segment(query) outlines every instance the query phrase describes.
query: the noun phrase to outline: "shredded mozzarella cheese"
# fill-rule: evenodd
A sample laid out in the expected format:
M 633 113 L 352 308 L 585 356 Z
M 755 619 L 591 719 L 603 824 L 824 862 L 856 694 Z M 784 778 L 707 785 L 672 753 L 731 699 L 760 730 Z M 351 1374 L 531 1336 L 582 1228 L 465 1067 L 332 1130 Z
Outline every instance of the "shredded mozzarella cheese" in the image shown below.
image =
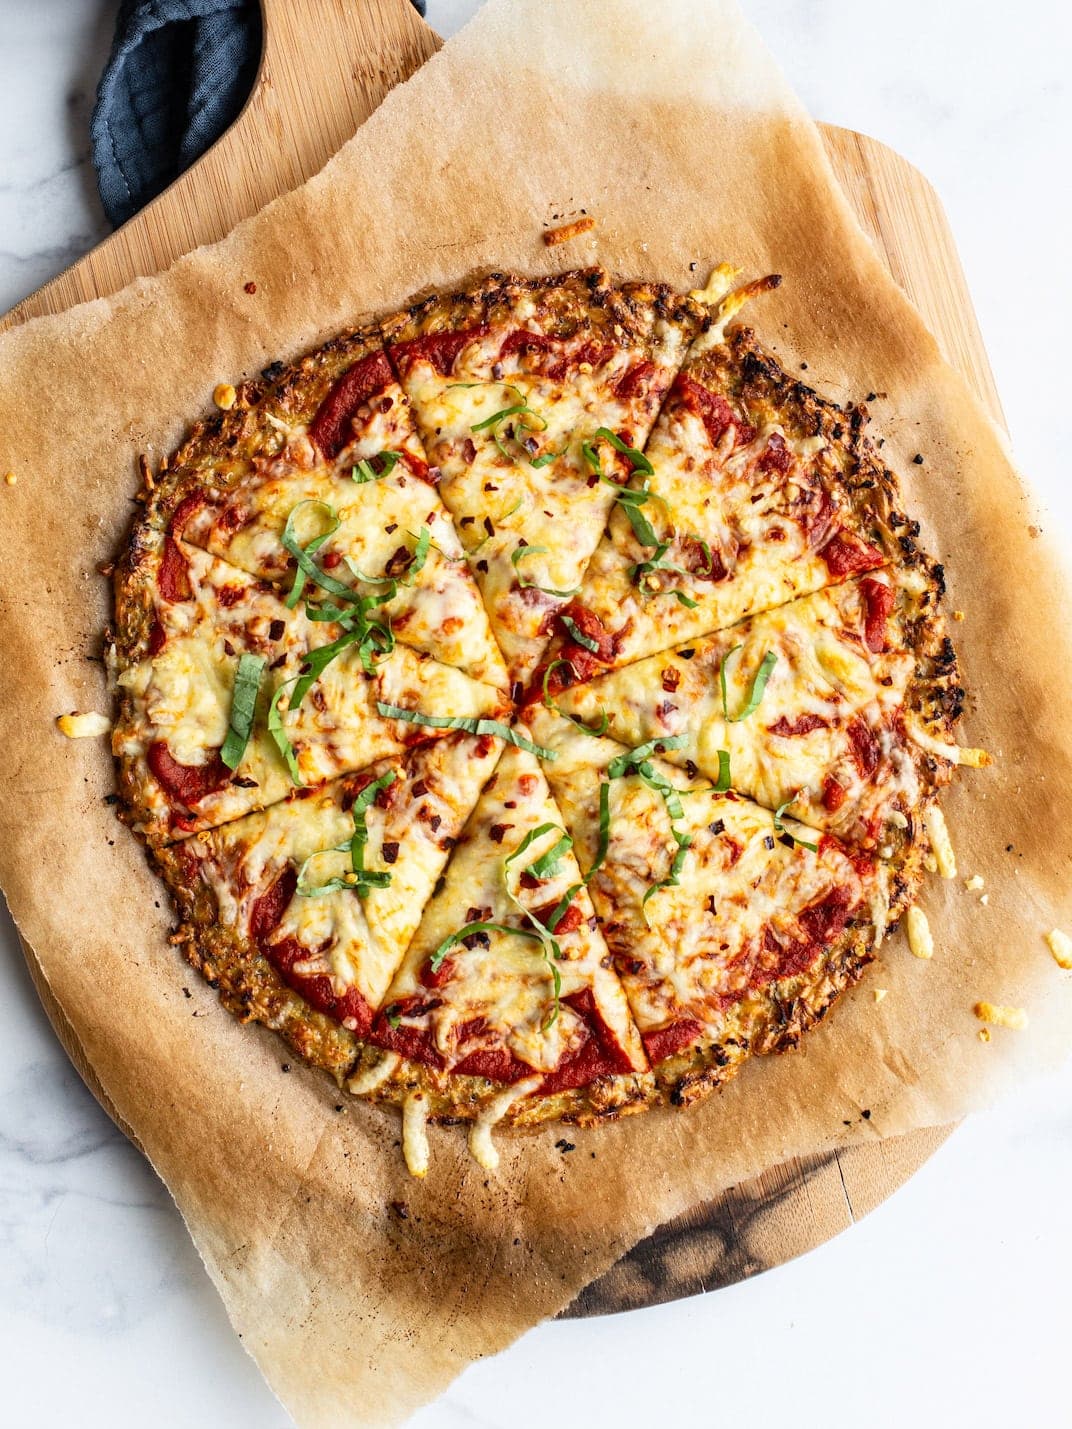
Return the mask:
M 416 1090 L 406 1097 L 403 1106 L 402 1129 L 402 1149 L 407 1169 L 413 1177 L 420 1179 L 426 1175 L 429 1167 L 429 1145 L 427 1133 L 428 1109 L 426 1098 L 422 1092 Z
M 1053 957 L 1060 967 L 1064 969 L 1072 969 L 1072 940 L 1059 929 L 1053 929 L 1046 936 L 1046 942 Z
M 59 730 L 67 737 L 73 739 L 98 736 L 108 733 L 112 728 L 112 722 L 105 716 L 97 712 L 73 713 L 59 716 L 56 721 Z
M 910 951 L 917 958 L 928 960 L 933 957 L 934 949 L 933 938 L 926 915 L 918 906 L 912 906 L 907 913 L 907 932 Z
M 942 810 L 936 804 L 932 804 L 925 813 L 924 822 L 934 855 L 938 872 L 943 879 L 954 879 L 957 875 L 957 867 L 955 854 Z
M 985 1002 L 977 1002 L 973 1009 L 976 1016 L 983 1022 L 1016 1030 L 1024 1030 L 1028 1025 L 1028 1015 L 1025 1009 L 1006 1005 L 996 1005 Z
M 536 1076 L 525 1079 L 505 1089 L 493 1097 L 481 1110 L 471 1129 L 468 1143 L 470 1153 L 483 1169 L 493 1171 L 499 1166 L 499 1156 L 492 1139 L 493 1128 L 500 1122 L 514 1104 L 536 1090 L 542 1082 L 542 1077 Z
M 372 1066 L 364 1069 L 347 1082 L 347 1091 L 356 1096 L 364 1095 L 378 1088 L 389 1079 L 402 1061 L 398 1053 L 388 1052 L 380 1060 Z

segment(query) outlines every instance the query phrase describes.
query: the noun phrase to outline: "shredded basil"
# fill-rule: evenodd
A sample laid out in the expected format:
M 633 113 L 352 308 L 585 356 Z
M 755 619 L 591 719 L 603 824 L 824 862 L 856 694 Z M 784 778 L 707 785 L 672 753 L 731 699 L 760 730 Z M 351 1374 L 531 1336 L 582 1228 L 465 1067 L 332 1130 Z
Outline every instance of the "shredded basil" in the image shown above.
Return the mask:
M 794 834 L 784 826 L 782 819 L 783 812 L 795 801 L 797 794 L 781 804 L 777 809 L 774 815 L 773 822 L 774 828 L 778 833 L 788 835 L 795 845 L 802 847 L 812 852 L 818 852 L 819 843 L 810 843 Z
M 233 690 L 229 727 L 220 755 L 222 762 L 232 770 L 237 769 L 246 751 L 254 720 L 261 679 L 267 662 L 267 657 L 243 652 L 239 659 Z
M 352 599 L 352 591 L 325 572 L 311 558 L 339 528 L 340 522 L 334 508 L 325 502 L 311 499 L 297 503 L 288 515 L 281 538 L 281 543 L 297 564 L 293 585 L 285 600 L 286 607 L 295 608 L 304 591 L 306 580 L 310 579 L 330 593 L 347 600 Z M 294 524 L 300 511 L 314 508 L 329 521 L 328 528 L 303 546 L 298 541 Z
M 461 929 L 445 938 L 432 953 L 429 960 L 432 971 L 437 972 L 451 949 L 461 943 L 468 937 L 477 932 L 500 932 L 542 942 L 541 934 L 528 928 L 516 927 L 495 922 L 478 921 L 465 924 Z
M 596 430 L 595 436 L 608 442 L 620 453 L 624 455 L 630 462 L 634 471 L 638 471 L 646 475 L 654 475 L 654 469 L 650 462 L 642 452 L 626 443 L 612 431 L 604 426 Z
M 381 790 L 391 785 L 398 777 L 397 771 L 391 770 L 383 776 L 365 787 L 357 796 L 351 810 L 354 828 L 351 838 L 343 843 L 310 855 L 302 864 L 298 876 L 296 892 L 302 897 L 321 897 L 337 891 L 354 890 L 363 900 L 372 888 L 387 888 L 393 878 L 388 870 L 379 871 L 366 869 L 363 861 L 368 839 L 367 812 Z M 332 878 L 321 884 L 310 887 L 306 880 L 308 869 L 313 860 L 332 853 L 341 853 L 350 852 L 351 869 L 346 873 Z
M 268 708 L 267 723 L 268 732 L 285 761 L 293 783 L 301 787 L 304 783 L 295 753 L 285 730 L 279 710 L 278 703 L 281 696 L 288 687 L 294 684 L 294 679 L 280 685 L 273 694 Z
M 714 792 L 719 793 L 727 791 L 730 787 L 731 782 L 730 761 L 729 751 L 719 749 L 718 753 L 719 769 L 718 779 L 714 787 Z
M 633 767 L 648 760 L 652 754 L 657 754 L 666 749 L 679 749 L 688 745 L 689 737 L 686 733 L 652 740 L 629 750 L 611 762 L 607 770 L 608 778 L 612 780 L 621 777 L 631 772 Z
M 567 615 L 561 615 L 561 622 L 574 642 L 581 647 L 598 656 L 600 652 L 600 648 L 597 642 L 582 632 L 572 618 Z
M 552 934 L 580 885 L 575 885 L 564 905 L 561 901 L 554 910 L 547 926 L 540 923 L 510 888 L 507 878 L 511 865 L 528 851 L 534 842 L 552 832 L 561 835 L 549 850 L 534 861 L 525 871 L 540 880 L 552 877 L 559 871 L 563 859 L 573 848 L 573 838 L 554 823 L 546 822 L 528 832 L 515 850 L 503 862 L 504 883 L 508 897 L 518 907 L 541 941 L 545 958 L 552 976 L 553 992 L 553 1007 L 543 1025 L 543 1030 L 548 1030 L 558 1017 L 561 987 L 561 980 L 555 963 L 563 957 L 561 947 Z
M 655 547 L 660 544 L 653 528 L 639 508 L 651 499 L 663 500 L 642 486 L 637 488 L 619 485 L 603 473 L 597 449 L 593 441 L 584 441 L 581 446 L 582 456 L 595 475 L 615 492 L 615 498 L 624 511 L 640 545 Z M 644 475 L 654 475 L 654 470 L 647 458 L 636 449 L 628 446 L 607 428 L 598 428 L 595 436 L 607 441 L 630 460 L 633 473 L 639 472 Z
M 594 729 L 563 709 L 551 698 L 548 687 L 550 677 L 554 670 L 560 666 L 565 666 L 575 675 L 575 671 L 571 663 L 564 659 L 556 659 L 550 663 L 545 672 L 542 684 L 543 702 L 546 707 L 567 720 L 585 734 L 596 738 L 604 736 L 610 720 L 605 709 L 600 709 L 601 725 Z
M 549 553 L 549 548 L 535 545 L 523 544 L 511 555 L 511 561 L 518 574 L 519 587 L 523 589 L 530 588 L 536 589 L 544 593 L 558 598 L 567 599 L 579 593 L 580 587 L 567 590 L 561 590 L 541 586 L 525 579 L 518 569 L 519 563 L 523 558 L 532 555 Z
M 406 586 L 411 586 L 426 563 L 431 545 L 431 533 L 428 526 L 422 524 L 417 535 L 413 537 L 416 542 L 411 563 L 407 569 L 401 583 Z
M 362 484 L 373 481 L 390 474 L 402 456 L 402 453 L 391 450 L 384 450 L 375 457 L 358 461 L 352 469 L 351 478 L 355 483 Z M 380 463 L 380 469 L 376 470 L 372 465 L 373 461 Z
M 650 762 L 649 756 L 661 750 L 683 748 L 688 742 L 688 735 L 678 735 L 649 741 L 628 751 L 611 762 L 607 768 L 607 779 L 611 780 L 635 774 L 654 792 L 662 798 L 671 822 L 671 834 L 677 846 L 667 877 L 649 887 L 642 900 L 642 908 L 654 893 L 667 886 L 678 886 L 685 858 L 692 840 L 675 826 L 683 816 L 680 791 L 660 774 Z M 603 807 L 601 801 L 601 842 L 603 837 Z M 608 824 L 609 828 L 609 805 L 608 801 Z
M 755 675 L 746 703 L 738 714 L 730 715 L 728 708 L 728 695 L 726 667 L 731 656 L 744 648 L 742 644 L 738 644 L 725 654 L 720 667 L 720 680 L 724 717 L 727 722 L 741 722 L 755 712 L 763 697 L 771 673 L 777 662 L 777 654 L 770 650 L 765 654 Z
M 477 735 L 489 735 L 501 738 L 544 759 L 553 760 L 558 757 L 556 752 L 538 745 L 528 740 L 509 727 L 497 721 L 484 718 L 434 716 L 377 701 L 377 709 L 381 716 L 433 728 L 462 730 Z

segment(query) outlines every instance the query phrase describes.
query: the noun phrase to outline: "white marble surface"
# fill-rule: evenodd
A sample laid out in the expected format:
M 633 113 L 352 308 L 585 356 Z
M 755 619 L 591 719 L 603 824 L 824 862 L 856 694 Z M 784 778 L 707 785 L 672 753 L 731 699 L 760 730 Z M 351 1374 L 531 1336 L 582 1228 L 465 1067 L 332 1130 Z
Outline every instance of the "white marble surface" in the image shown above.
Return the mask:
M 1016 1094 L 994 1112 L 972 1118 L 894 1199 L 841 1237 L 798 1261 L 714 1295 L 604 1321 L 540 1326 L 504 1355 L 474 1367 L 412 1422 L 421 1429 L 543 1426 L 549 1409 L 564 1426 L 612 1423 L 627 1429 L 680 1421 L 843 1426 L 1070 1424 L 1068 1276 L 1072 1266 L 1072 1069 Z M 170 1199 L 71 1072 L 37 1001 L 8 926 L 0 947 L 0 1359 L 5 1389 L 0 1424 L 125 1429 L 151 1417 L 156 1429 L 202 1424 L 279 1429 L 290 1423 L 235 1340 Z M 994 0 L 903 0 L 895 7 L 848 0 L 744 0 L 815 116 L 873 133 L 911 158 L 938 187 L 953 223 L 1020 459 L 1049 503 L 1053 521 L 1072 540 L 1064 439 L 1035 414 L 1064 410 L 1070 301 L 1070 9 L 1060 0 L 1023 0 L 1012 10 Z M 69 263 L 107 231 L 94 191 L 85 129 L 116 6 L 107 0 L 0 0 L 0 310 Z M 430 20 L 449 35 L 477 8 L 478 0 L 429 0 Z

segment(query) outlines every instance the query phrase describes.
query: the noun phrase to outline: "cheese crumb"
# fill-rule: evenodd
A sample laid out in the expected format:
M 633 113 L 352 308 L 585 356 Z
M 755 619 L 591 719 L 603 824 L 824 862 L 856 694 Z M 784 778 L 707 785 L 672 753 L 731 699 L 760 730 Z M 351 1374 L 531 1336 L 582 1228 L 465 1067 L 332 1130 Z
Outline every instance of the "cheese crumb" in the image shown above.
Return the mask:
M 422 1092 L 416 1091 L 409 1094 L 403 1103 L 402 1124 L 402 1146 L 405 1163 L 410 1174 L 417 1179 L 423 1178 L 427 1173 L 429 1165 L 429 1145 L 427 1133 L 428 1109 L 426 1098 Z
M 880 1003 L 887 995 L 887 989 L 883 988 L 876 988 L 873 992 L 873 997 L 876 1004 Z
M 1028 1025 L 1028 1015 L 1025 1009 L 1004 1005 L 996 1005 L 985 1002 L 979 1002 L 974 1005 L 973 1011 L 978 1019 L 992 1025 L 1023 1031 Z
M 965 880 L 964 886 L 967 891 L 972 892 L 980 890 L 984 887 L 984 879 L 981 875 L 975 874 Z
M 980 905 L 984 907 L 988 906 L 989 902 L 989 893 L 985 893 L 979 898 Z
M 990 1042 L 991 1036 L 989 1029 L 985 1027 L 978 1030 L 978 1038 L 981 1042 L 986 1043 Z
M 589 215 L 567 224 L 545 231 L 542 236 L 546 246 L 557 246 L 593 230 L 595 226 L 595 219 Z
M 965 613 L 960 610 L 954 610 L 952 613 L 952 619 L 957 622 L 962 622 L 965 618 Z
M 4 480 L 7 485 L 12 486 L 17 483 L 17 476 L 13 471 L 9 471 L 4 475 Z
M 974 748 L 958 747 L 956 763 L 961 766 L 976 768 L 988 767 L 992 762 L 991 756 L 985 750 Z
M 1072 968 L 1072 940 L 1059 929 L 1052 929 L 1045 937 L 1046 942 L 1053 957 L 1060 967 L 1067 970 Z
M 926 915 L 919 907 L 914 905 L 907 912 L 907 932 L 910 951 L 917 958 L 928 960 L 933 957 L 934 949 L 933 939 Z
M 957 876 L 956 858 L 944 816 L 937 804 L 932 804 L 927 810 L 924 816 L 924 824 L 931 843 L 937 870 L 941 877 L 948 880 Z
M 79 713 L 73 712 L 57 717 L 56 723 L 61 733 L 72 739 L 100 736 L 109 732 L 112 728 L 112 722 L 105 716 L 97 712 Z
M 237 397 L 236 389 L 230 383 L 219 383 L 213 391 L 213 401 L 218 408 L 225 411 L 232 409 L 235 405 Z

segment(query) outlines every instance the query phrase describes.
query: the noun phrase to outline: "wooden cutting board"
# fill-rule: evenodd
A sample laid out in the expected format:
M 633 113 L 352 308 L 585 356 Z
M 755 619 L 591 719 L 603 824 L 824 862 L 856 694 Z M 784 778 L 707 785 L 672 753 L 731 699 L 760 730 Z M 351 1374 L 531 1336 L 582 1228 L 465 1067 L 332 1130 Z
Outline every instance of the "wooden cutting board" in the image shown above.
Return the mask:
M 265 40 L 260 74 L 244 110 L 228 133 L 163 195 L 95 250 L 0 319 L 0 328 L 119 290 L 135 276 L 159 273 L 181 254 L 225 235 L 237 222 L 317 172 L 395 85 L 407 79 L 441 44 L 406 0 L 262 0 Z M 581 1316 L 644 1306 L 716 1288 L 775 1266 L 827 1240 L 873 1208 L 912 1175 L 950 1133 L 945 1127 L 781 1165 L 662 1227 L 584 1291 L 567 1314 Z M 839 180 L 883 260 L 995 418 L 1002 421 L 1000 405 L 948 224 L 933 188 L 904 159 L 881 144 L 852 131 L 823 127 L 823 136 Z M 26 950 L 32 976 L 59 1038 L 95 1096 L 122 1127 L 32 955 Z M 305 82 L 310 36 L 315 36 L 317 84 Z

